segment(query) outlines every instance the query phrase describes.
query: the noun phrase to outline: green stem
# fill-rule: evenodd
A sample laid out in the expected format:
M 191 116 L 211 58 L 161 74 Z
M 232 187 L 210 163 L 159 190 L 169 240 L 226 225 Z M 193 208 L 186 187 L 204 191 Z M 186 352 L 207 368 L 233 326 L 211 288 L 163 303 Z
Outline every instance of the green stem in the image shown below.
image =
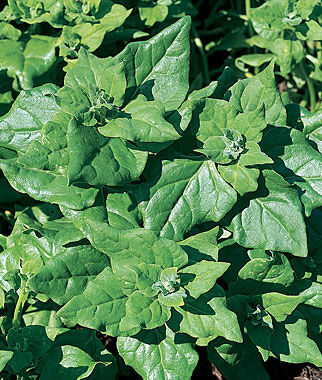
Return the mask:
M 245 0 L 245 7 L 246 17 L 249 24 L 250 15 L 251 1 L 251 0 Z
M 26 300 L 25 298 L 26 294 L 24 290 L 25 289 L 21 289 L 19 297 L 15 307 L 12 324 L 13 328 L 19 329 L 20 325 L 21 311 L 23 307 Z
M 309 92 L 310 102 L 311 112 L 314 112 L 316 107 L 316 99 L 314 85 L 312 80 L 306 73 L 303 63 L 303 61 L 302 60 L 299 64 L 300 69 L 306 81 L 308 90 Z
M 205 84 L 208 85 L 210 81 L 210 76 L 207 58 L 204 49 L 203 44 L 201 40 L 198 35 L 197 31 L 194 25 L 192 25 L 192 34 L 194 41 L 195 44 L 200 53 L 202 62 L 203 76 Z
M 320 60 L 322 60 L 322 47 L 321 42 L 317 41 L 316 43 L 317 53 L 317 58 Z

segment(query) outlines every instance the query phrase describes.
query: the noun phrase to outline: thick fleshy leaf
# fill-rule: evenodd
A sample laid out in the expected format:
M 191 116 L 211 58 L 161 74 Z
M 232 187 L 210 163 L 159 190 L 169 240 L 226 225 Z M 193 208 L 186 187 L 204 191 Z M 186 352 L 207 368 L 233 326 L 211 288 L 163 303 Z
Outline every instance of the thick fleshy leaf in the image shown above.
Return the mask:
M 118 337 L 117 344 L 118 351 L 126 364 L 134 368 L 138 374 L 146 380 L 155 379 L 166 379 L 180 380 L 184 378 L 190 378 L 195 367 L 198 361 L 198 355 L 190 343 L 180 343 L 176 341 L 176 335 L 167 327 L 162 327 L 152 330 L 144 330 L 133 337 Z
M 58 311 L 58 316 L 73 323 L 77 323 L 83 326 L 101 331 L 114 336 L 120 335 L 119 325 L 122 318 L 126 314 L 125 305 L 128 298 L 123 292 L 120 286 L 120 280 L 112 271 L 108 266 L 93 280 L 89 282 L 83 293 L 73 298 Z M 139 331 L 139 328 L 134 328 L 134 334 Z
M 269 0 L 260 6 L 256 8 L 250 9 L 250 15 L 253 27 L 258 34 L 267 39 L 272 40 L 276 39 L 280 34 L 283 29 L 283 25 L 282 20 L 285 16 L 285 11 L 287 10 L 288 4 L 287 0 Z
M 104 365 L 105 367 L 104 375 L 109 378 L 113 379 L 115 374 L 115 368 L 112 366 L 111 355 L 106 355 L 109 361 L 98 361 L 81 349 L 77 347 L 69 345 L 65 345 L 61 347 L 57 347 L 48 352 L 46 359 L 48 364 L 41 369 L 41 378 L 50 380 L 58 377 L 63 380 L 70 380 L 71 378 L 78 380 L 87 378 L 94 373 L 95 367 L 99 365 Z M 113 368 L 109 368 L 110 365 Z
M 123 62 L 128 88 L 125 100 L 133 98 L 134 94 L 141 93 L 149 99 L 153 98 L 159 100 L 164 104 L 166 111 L 177 108 L 183 101 L 187 93 L 189 87 L 188 80 L 189 72 L 188 67 L 190 48 L 189 38 L 190 24 L 191 22 L 189 17 L 183 17 L 151 39 L 145 42 L 136 42 L 128 44 L 124 50 L 113 59 L 117 62 Z
M 41 135 L 41 129 L 46 122 L 52 119 L 59 109 L 55 101 L 54 95 L 59 88 L 52 84 L 45 84 L 43 86 L 21 92 L 8 113 L 0 118 L 0 145 L 7 148 L 17 151 L 18 153 L 25 152 L 31 143 L 35 140 L 39 140 Z
M 145 295 L 138 291 L 134 291 L 129 297 L 126 303 L 126 315 L 122 319 L 120 325 L 120 330 L 126 332 L 132 329 L 140 328 L 151 329 L 164 325 L 166 321 L 170 319 L 171 315 L 170 309 L 166 307 L 157 299 L 145 296 Z
M 95 186 L 120 186 L 138 178 L 142 172 L 145 166 L 147 158 L 147 152 L 142 152 L 128 147 L 121 139 L 107 138 L 103 136 L 93 127 L 86 126 L 72 118 L 68 126 L 67 141 L 70 158 L 68 170 L 68 175 L 69 183 L 88 183 Z
M 243 341 L 236 315 L 226 307 L 225 292 L 217 285 L 209 292 L 202 295 L 197 299 L 190 297 L 186 297 L 184 307 L 177 307 L 176 310 L 181 314 L 182 318 L 180 322 L 180 331 L 198 339 L 199 344 L 203 345 L 207 345 L 209 341 L 214 339 L 217 337 L 224 337 L 229 340 L 239 342 Z
M 110 57 L 101 59 L 92 54 L 88 53 L 85 49 L 81 49 L 77 61 L 67 72 L 64 83 L 66 85 L 58 92 L 58 102 L 64 111 L 76 116 L 78 111 L 84 110 L 91 105 L 96 106 L 101 105 L 105 103 L 101 97 L 102 91 L 108 95 L 113 101 L 113 105 L 120 106 L 123 104 L 124 93 L 127 85 L 124 71 L 123 64 L 114 62 Z M 104 102 L 101 104 L 99 103 L 99 99 Z
M 46 302 L 41 302 L 39 301 L 34 304 L 29 306 L 24 313 L 22 317 L 23 321 L 26 326 L 34 325 L 39 326 L 43 326 L 51 328 L 62 328 L 64 325 L 61 319 L 57 316 L 57 312 L 59 307 L 52 301 L 50 300 Z
M 248 192 L 252 192 L 256 190 L 258 186 L 257 180 L 259 176 L 260 172 L 258 168 L 248 168 L 241 165 L 238 161 L 236 164 L 232 164 L 224 166 L 225 165 L 219 165 L 218 169 L 220 174 L 224 180 L 231 184 L 236 191 L 241 195 L 243 195 Z
M 261 296 L 263 305 L 265 311 L 272 315 L 278 322 L 282 322 L 286 319 L 288 315 L 290 315 L 299 304 L 303 302 L 303 297 L 299 296 L 292 296 L 286 295 L 279 293 L 273 292 L 275 293 L 266 293 Z
M 189 293 L 193 298 L 198 298 L 201 294 L 205 293 L 211 289 L 215 285 L 216 281 L 228 268 L 230 264 L 221 262 L 214 262 L 206 261 L 202 260 L 202 261 L 196 263 L 180 270 L 179 272 L 182 276 L 182 285 Z M 184 286 L 185 278 L 186 276 L 188 283 Z M 195 277 L 191 280 L 189 280 L 189 276 Z
M 208 355 L 209 359 L 219 370 L 226 378 L 233 380 L 240 380 L 241 377 L 245 378 L 250 377 L 255 380 L 269 380 L 270 378 L 268 374 L 265 370 L 259 353 L 257 349 L 246 336 L 245 340 L 242 344 L 238 344 L 219 339 L 210 344 L 208 348 Z
M 245 147 L 246 152 L 240 156 L 239 161 L 240 164 L 244 166 L 249 166 L 263 164 L 269 164 L 274 162 L 273 160 L 264 153 L 261 150 L 258 144 L 252 141 L 247 141 Z
M 258 294 L 265 290 L 275 286 L 280 286 L 281 291 L 294 282 L 294 273 L 290 264 L 286 256 L 278 253 L 273 253 L 273 257 L 257 257 L 253 258 L 240 269 L 236 283 L 231 284 L 231 290 L 235 293 Z
M 271 350 L 274 355 L 278 356 L 280 360 L 292 363 L 300 363 L 309 362 L 314 364 L 319 367 L 322 365 L 322 359 L 320 351 L 316 343 L 307 336 L 307 323 L 305 320 L 298 318 L 299 314 L 294 313 L 293 315 L 289 317 L 283 324 L 278 324 L 274 329 L 274 333 L 272 337 Z
M 107 122 L 107 124 L 99 128 L 99 132 L 103 135 L 109 137 L 118 137 L 135 142 L 164 142 L 178 140 L 180 136 L 172 125 L 165 120 L 165 112 L 163 104 L 159 100 L 147 101 L 146 96 L 140 95 L 121 110 L 124 112 L 124 117 L 118 117 Z
M 205 142 L 209 137 L 216 136 L 224 136 L 227 129 L 232 128 L 233 123 L 239 111 L 230 103 L 224 100 L 212 99 L 206 99 L 205 106 L 202 111 L 199 117 L 200 121 L 200 126 L 196 132 L 196 136 L 200 141 Z
M 155 264 L 159 266 L 163 269 L 174 267 L 179 268 L 183 267 L 188 261 L 187 255 L 181 247 L 173 241 L 163 238 L 159 238 L 151 231 L 143 229 L 130 229 L 119 235 L 119 240 L 120 242 L 116 247 L 115 251 L 113 251 L 107 246 L 104 251 L 109 251 L 108 255 L 110 257 L 113 270 L 125 281 L 130 281 L 130 282 L 136 278 L 135 273 L 131 268 L 141 263 L 150 264 Z M 106 239 L 104 243 L 106 246 Z
M 277 159 L 276 169 L 286 180 L 292 184 L 296 184 L 300 190 L 300 196 L 305 208 L 305 212 L 308 217 L 311 214 L 312 210 L 322 205 L 322 182 L 321 177 L 322 163 L 321 154 L 317 151 L 307 142 L 303 133 L 295 129 L 279 128 L 271 128 L 263 138 L 264 149 L 268 154 Z
M 5 367 L 6 365 L 10 360 L 13 357 L 14 353 L 13 351 L 9 351 L 1 350 L 0 353 L 0 371 L 2 371 Z
M 176 240 L 181 240 L 186 232 L 190 230 L 194 225 L 207 221 L 219 221 L 232 207 L 236 201 L 236 193 L 221 177 L 217 171 L 215 163 L 209 161 L 182 159 L 175 159 L 171 161 L 165 160 L 161 162 L 157 160 L 151 161 L 145 173 L 148 179 L 147 182 L 137 186 L 134 196 L 137 200 L 143 219 L 145 228 L 150 229 L 158 233 L 162 236 Z
M 168 8 L 167 4 L 157 3 L 145 5 L 147 3 L 141 2 L 141 6 L 139 8 L 139 12 L 141 20 L 148 26 L 153 26 L 156 22 L 160 22 L 164 21 L 168 14 Z
M 37 200 L 52 203 L 56 203 L 77 209 L 82 209 L 90 206 L 94 201 L 99 189 L 91 188 L 82 188 L 74 186 L 68 186 L 66 177 L 62 175 L 40 169 L 27 167 L 18 163 L 15 158 L 10 160 L 2 160 L 0 163 L 0 168 L 4 173 L 13 188 L 20 192 L 26 193 Z
M 15 86 L 17 90 L 21 88 L 26 89 L 31 89 L 34 85 L 34 83 L 38 77 L 48 72 L 54 64 L 56 60 L 55 51 L 56 37 L 41 35 L 32 35 L 26 44 L 20 41 L 0 40 L 0 58 L 1 64 L 0 66 L 2 70 L 7 70 L 8 76 L 15 78 Z
M 234 217 L 232 224 L 234 238 L 237 243 L 248 248 L 258 248 L 292 253 L 296 256 L 307 256 L 307 240 L 305 224 L 301 210 L 301 205 L 296 191 L 289 186 L 279 175 L 272 171 L 264 170 L 265 184 L 270 193 L 265 197 L 259 197 L 251 200 L 248 207 L 244 209 L 241 213 Z
M 68 248 L 65 252 L 56 256 L 46 264 L 39 273 L 28 282 L 34 291 L 44 294 L 52 299 L 57 303 L 61 305 L 65 304 L 75 296 L 82 294 L 88 283 L 92 280 L 109 265 L 109 261 L 106 255 L 96 250 L 89 245 Z
M 81 36 L 82 45 L 87 47 L 89 51 L 93 51 L 97 49 L 102 43 L 106 33 L 114 30 L 122 25 L 130 14 L 132 10 L 127 10 L 124 6 L 117 4 L 113 4 L 109 12 L 107 13 L 95 23 L 88 23 L 84 22 L 74 26 L 72 30 L 75 34 L 76 33 Z M 107 8 L 109 6 L 105 5 Z
M 214 260 L 218 261 L 218 245 L 217 240 L 219 233 L 219 227 L 216 227 L 211 230 L 199 233 L 200 234 L 193 235 L 184 240 L 179 243 L 182 247 L 187 253 L 189 258 L 189 263 L 196 263 L 202 260 L 206 260 L 210 261 Z
M 286 112 L 279 93 L 276 87 L 274 73 L 274 63 L 271 63 L 266 69 L 252 78 L 250 78 L 239 81 L 230 88 L 226 94 L 227 97 L 232 104 L 241 112 L 251 112 L 262 107 L 263 102 L 264 104 L 266 122 L 271 125 L 282 126 L 286 124 Z
M 125 230 L 123 229 L 139 228 L 139 214 L 138 210 L 130 196 L 126 193 L 111 193 L 107 195 L 106 202 L 106 208 L 108 216 L 108 222 L 111 226 Z

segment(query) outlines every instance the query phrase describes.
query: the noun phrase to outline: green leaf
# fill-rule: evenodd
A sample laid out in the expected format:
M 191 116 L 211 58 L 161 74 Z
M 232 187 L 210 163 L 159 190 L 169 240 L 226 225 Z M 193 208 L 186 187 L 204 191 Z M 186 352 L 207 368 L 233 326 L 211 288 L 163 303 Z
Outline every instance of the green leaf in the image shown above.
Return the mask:
M 98 190 L 94 188 L 82 188 L 74 186 L 68 186 L 66 177 L 52 172 L 34 168 L 26 167 L 20 164 L 14 159 L 2 160 L 0 163 L 0 168 L 4 173 L 12 187 L 19 192 L 26 193 L 35 199 L 46 202 L 52 203 L 56 203 L 77 209 L 88 207 L 93 204 Z
M 285 324 L 279 324 L 274 329 L 274 333 L 272 337 L 271 350 L 281 361 L 285 361 L 291 363 L 300 363 L 309 362 L 314 364 L 319 367 L 322 363 L 321 354 L 317 345 L 314 341 L 307 336 L 307 323 L 305 320 L 297 318 L 294 314 L 286 320 Z
M 232 222 L 233 234 L 235 241 L 239 244 L 248 248 L 258 248 L 292 253 L 296 256 L 307 257 L 307 239 L 305 225 L 301 209 L 301 205 L 296 191 L 289 186 L 279 175 L 272 171 L 264 170 L 265 183 L 270 193 L 265 197 L 260 197 L 251 200 L 248 207 L 244 209 L 241 213 L 235 216 Z
M 123 281 L 134 281 L 136 277 L 134 272 L 130 269 L 139 264 L 155 264 L 159 266 L 163 269 L 170 268 L 180 268 L 187 264 L 188 260 L 187 255 L 181 247 L 173 241 L 163 238 L 159 238 L 150 230 L 142 229 L 131 229 L 119 234 L 118 239 L 111 243 L 109 247 L 106 247 L 106 240 L 102 234 L 104 249 L 111 259 L 111 264 L 113 269 Z M 112 245 L 114 242 L 114 248 Z
M 15 78 L 15 87 L 19 88 L 28 89 L 33 87 L 37 78 L 50 70 L 56 61 L 55 51 L 56 37 L 41 35 L 32 35 L 26 44 L 16 41 L 4 40 L 0 41 L 0 52 L 1 70 L 8 70 L 8 76 Z
M 2 371 L 5 367 L 6 365 L 10 360 L 13 357 L 14 353 L 13 351 L 9 351 L 1 350 L 0 353 L 0 371 Z
M 124 71 L 124 67 L 122 63 L 114 62 L 111 57 L 101 59 L 92 54 L 88 53 L 85 49 L 81 49 L 79 53 L 79 57 L 67 73 L 64 82 L 64 87 L 58 93 L 58 102 L 64 111 L 73 115 L 78 115 L 78 110 L 86 110 L 91 105 L 93 106 L 104 105 L 106 99 L 102 98 L 102 95 L 106 94 L 111 98 L 116 106 L 120 106 L 123 104 L 124 94 L 127 85 Z M 99 101 L 104 102 L 100 104 Z
M 247 65 L 254 67 L 258 67 L 267 62 L 269 62 L 274 58 L 273 54 L 266 53 L 268 54 L 249 54 L 240 56 L 236 58 L 236 66 L 239 67 L 241 62 Z
M 117 340 L 117 347 L 120 354 L 126 364 L 134 368 L 138 374 L 146 380 L 151 379 L 163 379 L 167 378 L 175 380 L 179 380 L 185 378 L 190 378 L 195 367 L 198 361 L 198 355 L 190 343 L 180 343 L 176 341 L 176 336 L 169 327 L 161 327 L 153 330 L 144 330 L 133 337 L 119 337 Z
M 46 122 L 52 119 L 59 109 L 55 101 L 54 95 L 57 91 L 58 87 L 52 84 L 46 84 L 28 91 L 21 91 L 21 92 L 8 113 L 0 118 L 0 134 L 1 132 L 0 142 L 1 146 L 17 151 L 19 153 L 25 152 L 30 145 L 35 140 L 39 140 L 41 135 L 41 129 Z
M 149 329 L 153 329 L 159 326 L 162 326 L 166 321 L 170 319 L 171 315 L 170 309 L 166 307 L 157 299 L 151 298 L 146 296 L 138 291 L 134 291 L 129 297 L 126 303 L 126 315 L 122 319 L 120 325 L 120 330 L 126 332 L 132 329 L 140 328 Z
M 294 280 L 294 273 L 290 264 L 285 255 L 273 252 L 272 257 L 264 258 L 253 258 L 242 267 L 239 272 L 237 281 L 235 284 L 231 284 L 231 290 L 235 292 L 245 292 L 248 294 L 256 294 L 260 293 L 265 289 L 267 289 L 280 284 L 281 290 L 290 285 L 291 285 Z
M 260 173 L 259 169 L 255 168 L 247 168 L 241 165 L 237 162 L 236 164 L 226 165 L 228 166 L 220 165 L 218 168 L 220 174 L 225 181 L 231 184 L 236 191 L 241 195 L 243 195 L 248 192 L 252 192 L 256 190 L 258 186 L 257 180 Z
M 104 15 L 104 17 L 100 18 L 98 23 L 88 23 L 84 22 L 74 26 L 72 30 L 73 32 L 81 36 L 81 42 L 89 51 L 93 51 L 97 49 L 102 43 L 106 33 L 110 32 L 122 25 L 131 13 L 132 10 L 127 10 L 124 6 L 117 4 L 113 4 L 109 12 Z
M 265 370 L 259 352 L 247 336 L 243 344 L 238 344 L 219 339 L 216 340 L 208 346 L 208 355 L 209 359 L 219 370 L 225 377 L 234 380 L 238 380 L 242 377 L 245 378 L 250 377 L 255 380 L 269 380 L 269 376 Z
M 276 39 L 282 31 L 284 26 L 282 21 L 288 8 L 288 0 L 270 0 L 258 7 L 250 9 L 250 17 L 254 28 L 257 33 L 261 36 L 267 39 L 272 40 Z
M 88 283 L 92 280 L 109 265 L 109 261 L 106 255 L 94 249 L 93 247 L 84 245 L 85 246 L 78 245 L 77 247 L 69 248 L 49 261 L 36 276 L 29 281 L 29 286 L 35 291 L 44 294 L 52 299 L 58 304 L 63 305 L 77 295 L 82 294 Z
M 301 16 L 303 19 L 307 19 L 311 14 L 314 10 L 314 7 L 319 5 L 319 0 L 297 0 L 296 4 L 296 8 L 299 12 Z
M 131 198 L 127 193 L 111 193 L 107 195 L 106 202 L 106 207 L 108 218 L 108 224 L 119 229 L 123 229 L 139 228 L 139 212 L 137 208 L 138 207 L 134 207 L 134 202 Z
M 162 269 L 159 265 L 151 264 L 139 264 L 133 268 L 137 275 L 136 283 L 140 291 L 145 295 L 149 297 L 157 296 L 158 291 L 153 285 L 158 282 Z
M 152 4 L 143 0 L 142 2 L 141 0 L 141 6 L 139 6 L 139 12 L 141 20 L 148 26 L 152 26 L 157 22 L 161 22 L 165 20 L 168 14 L 168 6 L 161 3 L 161 4 L 156 3 Z
M 112 361 L 97 361 L 81 349 L 77 347 L 69 345 L 64 346 L 55 348 L 49 352 L 46 358 L 47 365 L 42 368 L 41 373 L 41 378 L 45 378 L 49 380 L 54 379 L 57 375 L 61 379 L 65 380 L 76 379 L 78 380 L 88 378 L 93 372 L 96 366 L 101 365 L 107 367 L 103 373 L 109 378 L 114 378 L 115 372 L 115 368 L 113 368 Z M 108 367 L 112 366 L 112 369 Z
M 289 182 L 296 185 L 300 190 L 300 198 L 304 205 L 306 217 L 310 215 L 312 210 L 322 205 L 322 187 L 321 174 L 322 166 L 321 155 L 307 142 L 303 133 L 295 129 L 279 128 L 277 129 L 270 129 L 263 139 L 264 149 L 271 156 L 277 159 L 276 170 Z
M 272 315 L 276 320 L 276 321 L 281 322 L 285 320 L 287 316 L 291 314 L 298 305 L 303 302 L 303 296 L 292 296 L 286 295 L 279 293 L 274 292 L 272 293 L 266 293 L 261 296 L 263 305 L 265 311 Z
M 202 111 L 199 117 L 200 122 L 198 130 L 196 132 L 196 138 L 202 142 L 206 142 L 209 137 L 220 136 L 225 136 L 227 129 L 231 128 L 232 125 L 236 117 L 238 112 L 236 108 L 232 105 L 226 101 L 222 100 L 214 99 L 206 99 L 205 106 Z
M 128 88 L 125 99 L 132 99 L 134 94 L 141 93 L 151 100 L 151 92 L 153 99 L 159 100 L 164 104 L 166 111 L 176 109 L 182 102 L 185 98 L 189 87 L 188 81 L 189 69 L 189 57 L 190 51 L 189 34 L 191 21 L 189 17 L 183 17 L 175 23 L 167 28 L 163 29 L 160 33 L 151 39 L 145 42 L 135 42 L 128 44 L 124 50 L 114 59 L 117 62 L 123 62 L 126 78 Z
M 79 324 L 86 327 L 98 330 L 105 333 L 113 336 L 117 336 L 121 334 L 119 326 L 121 319 L 126 315 L 125 305 L 128 298 L 123 292 L 120 286 L 120 280 L 112 271 L 108 266 L 94 279 L 89 282 L 82 294 L 78 295 L 73 298 L 59 310 L 58 315 L 59 317 L 75 324 Z M 133 333 L 139 332 L 139 328 L 135 328 Z
M 203 260 L 194 264 L 184 268 L 179 271 L 179 276 L 181 273 L 182 279 L 182 283 L 184 283 L 184 278 L 190 275 L 196 276 L 191 280 L 186 284 L 187 285 L 182 284 L 192 297 L 197 299 L 201 294 L 205 293 L 211 289 L 215 285 L 216 281 L 228 268 L 230 264 L 221 262 L 213 262 Z
M 218 261 L 218 245 L 217 240 L 219 233 L 219 229 L 220 228 L 216 227 L 211 230 L 199 233 L 179 242 L 183 249 L 187 252 L 189 259 L 189 263 L 196 263 L 202 260 L 206 260 L 210 261 L 214 260 Z
M 230 186 L 225 183 L 218 173 L 215 164 L 210 161 L 206 161 L 187 159 L 174 159 L 171 161 L 164 160 L 161 164 L 159 160 L 150 161 L 146 171 L 144 173 L 148 180 L 147 182 L 137 186 L 134 196 L 137 200 L 143 219 L 145 228 L 151 229 L 162 236 L 173 239 L 177 241 L 182 239 L 185 232 L 189 231 L 194 225 L 207 221 L 219 221 L 232 207 L 236 201 L 236 193 Z
M 219 336 L 225 337 L 227 339 L 238 342 L 242 342 L 242 337 L 236 315 L 227 308 L 224 291 L 216 284 L 213 289 L 207 293 L 202 295 L 197 299 L 190 297 L 186 297 L 184 307 L 177 307 L 176 310 L 182 315 L 182 319 L 180 322 L 180 332 L 185 333 L 193 337 L 198 338 L 199 345 L 207 345 L 209 341 L 214 339 Z
M 26 326 L 34 325 L 39 326 L 43 326 L 51 328 L 63 328 L 63 323 L 59 317 L 57 316 L 58 306 L 51 301 L 43 302 L 37 301 L 37 302 L 29 306 L 23 314 L 22 317 L 23 321 Z
M 273 160 L 264 153 L 261 150 L 258 144 L 252 141 L 247 141 L 246 143 L 245 150 L 246 150 L 245 154 L 241 154 L 240 158 L 239 159 L 239 163 L 244 166 L 247 166 L 263 164 L 269 164 L 274 162 Z
M 276 87 L 274 75 L 274 62 L 268 65 L 268 67 L 258 74 L 251 78 L 240 80 L 229 89 L 226 95 L 230 103 L 236 107 L 241 112 L 252 112 L 261 107 L 264 102 L 265 110 L 265 118 L 267 123 L 276 126 L 282 126 L 286 124 L 286 112 L 279 93 Z
M 68 169 L 68 177 L 69 183 L 88 183 L 94 186 L 120 186 L 138 178 L 143 170 L 145 166 L 147 158 L 147 152 L 142 152 L 130 148 L 121 139 L 108 138 L 104 137 L 94 128 L 85 126 L 73 118 L 68 125 L 67 140 L 70 158 Z
M 125 117 L 116 118 L 108 121 L 106 125 L 99 128 L 99 132 L 103 135 L 109 137 L 118 137 L 137 142 L 164 142 L 177 140 L 180 136 L 172 125 L 165 120 L 165 112 L 163 104 L 159 100 L 147 101 L 146 97 L 140 94 L 137 98 L 128 104 L 123 110 Z
M 314 20 L 310 20 L 303 24 L 299 25 L 296 29 L 297 29 L 297 33 L 296 34 L 299 39 L 304 40 L 312 40 L 321 41 L 322 39 L 322 28 L 320 24 L 316 21 Z

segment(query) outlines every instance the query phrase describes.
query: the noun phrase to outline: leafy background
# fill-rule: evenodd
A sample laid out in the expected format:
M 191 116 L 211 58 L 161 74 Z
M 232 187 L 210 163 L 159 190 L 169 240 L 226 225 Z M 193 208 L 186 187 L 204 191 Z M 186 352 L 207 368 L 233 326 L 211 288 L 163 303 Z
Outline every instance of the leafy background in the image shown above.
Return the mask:
M 0 123 L 1 210 L 0 327 L 0 369 L 2 378 L 49 379 L 57 374 L 64 379 L 100 378 L 138 375 L 147 379 L 188 379 L 208 364 L 206 357 L 228 379 L 252 378 L 261 380 L 278 377 L 274 370 L 300 371 L 304 363 L 321 367 L 321 187 L 321 3 L 317 1 L 182 1 L 178 0 L 138 1 L 10 1 L 0 12 L 1 116 Z

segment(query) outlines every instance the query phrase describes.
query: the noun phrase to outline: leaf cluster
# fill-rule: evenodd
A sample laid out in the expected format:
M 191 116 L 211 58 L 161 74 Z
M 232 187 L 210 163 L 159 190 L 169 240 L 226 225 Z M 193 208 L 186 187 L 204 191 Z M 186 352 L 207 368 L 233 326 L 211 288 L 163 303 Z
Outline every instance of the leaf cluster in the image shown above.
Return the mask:
M 189 379 L 198 361 L 196 346 L 207 347 L 209 358 L 228 380 L 244 378 L 270 379 L 263 365 L 271 356 L 290 363 L 308 362 L 321 367 L 321 232 L 319 228 L 322 201 L 321 154 L 315 140 L 322 123 L 321 113 L 304 112 L 299 105 L 284 103 L 276 87 L 273 61 L 257 75 L 239 80 L 232 69 L 226 67 L 217 80 L 198 90 L 189 84 L 191 18 L 183 17 L 148 40 L 129 43 L 122 52 L 112 57 L 99 58 L 82 47 L 73 63 L 67 66 L 64 85 L 46 84 L 20 93 L 9 112 L 0 118 L 0 167 L 8 182 L 24 200 L 17 204 L 10 236 L 0 235 L 0 367 L 2 378 L 7 379 L 14 375 L 29 379 L 49 379 L 53 376 L 65 379 L 112 379 L 125 368 L 122 360 L 144 379 Z M 97 332 L 117 338 L 117 358 L 105 349 L 96 337 Z M 51 17 L 47 10 L 38 17 Z

